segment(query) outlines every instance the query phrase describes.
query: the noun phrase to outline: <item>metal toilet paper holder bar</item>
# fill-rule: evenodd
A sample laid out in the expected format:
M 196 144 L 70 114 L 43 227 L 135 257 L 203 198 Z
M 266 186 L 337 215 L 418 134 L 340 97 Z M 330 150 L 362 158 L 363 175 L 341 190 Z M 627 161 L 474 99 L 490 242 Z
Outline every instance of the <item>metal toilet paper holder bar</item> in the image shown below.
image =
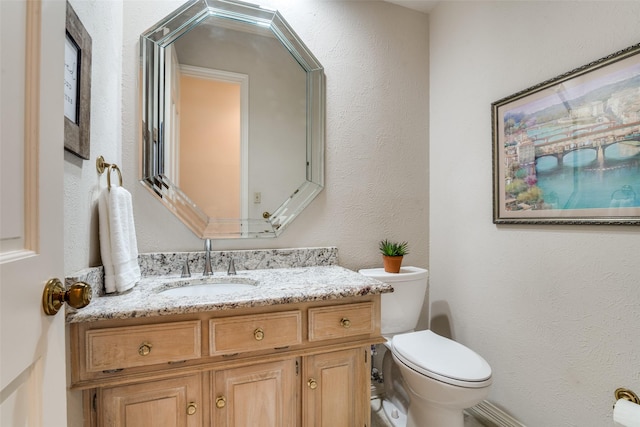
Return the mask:
M 630 390 L 625 388 L 619 388 L 615 390 L 614 394 L 616 402 L 620 399 L 623 399 L 639 405 L 640 405 L 640 399 L 637 394 Z M 615 407 L 615 402 L 614 405 Z

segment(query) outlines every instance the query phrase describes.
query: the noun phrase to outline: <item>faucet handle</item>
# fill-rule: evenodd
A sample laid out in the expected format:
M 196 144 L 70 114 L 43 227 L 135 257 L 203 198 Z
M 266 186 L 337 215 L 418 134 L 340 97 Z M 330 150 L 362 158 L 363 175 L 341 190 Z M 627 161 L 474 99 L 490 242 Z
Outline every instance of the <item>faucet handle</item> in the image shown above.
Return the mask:
M 208 276 L 213 275 L 213 271 L 211 263 L 211 254 L 210 256 L 211 248 L 211 240 L 209 239 L 205 239 L 205 264 L 204 269 L 203 276 Z
M 189 269 L 188 255 L 186 259 L 185 259 L 181 274 L 182 279 L 183 278 L 187 278 L 191 277 L 190 268 Z
M 234 262 L 233 258 L 231 258 L 229 264 L 227 272 L 228 275 L 237 275 Z

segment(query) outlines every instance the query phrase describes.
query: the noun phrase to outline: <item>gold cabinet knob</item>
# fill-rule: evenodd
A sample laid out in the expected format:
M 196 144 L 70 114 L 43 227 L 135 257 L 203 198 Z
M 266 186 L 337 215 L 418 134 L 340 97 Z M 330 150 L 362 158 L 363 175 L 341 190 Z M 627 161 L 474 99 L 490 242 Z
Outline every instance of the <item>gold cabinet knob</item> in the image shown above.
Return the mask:
M 190 402 L 187 407 L 187 414 L 189 415 L 193 415 L 196 413 L 197 409 L 197 404 L 194 402 Z
M 345 328 L 349 328 L 351 324 L 350 320 L 347 318 L 342 318 L 340 322 L 341 326 L 343 326 Z
M 152 344 L 147 342 L 144 342 L 139 346 L 138 351 L 139 355 L 142 356 L 146 356 L 150 354 L 152 348 Z
M 50 315 L 55 315 L 60 309 L 65 302 L 74 308 L 78 309 L 86 306 L 90 303 L 92 296 L 91 286 L 84 282 L 75 282 L 67 291 L 64 287 L 61 281 L 56 278 L 52 278 L 46 284 L 43 293 L 42 300 L 42 304 L 45 314 Z
M 226 405 L 226 399 L 224 396 L 220 396 L 218 397 L 217 397 L 215 402 L 216 408 L 221 409 L 225 407 Z
M 316 379 L 310 378 L 307 383 L 309 388 L 313 390 L 315 390 L 318 386 Z
M 260 341 L 264 339 L 264 332 L 262 328 L 258 328 L 254 330 L 254 336 L 255 340 Z

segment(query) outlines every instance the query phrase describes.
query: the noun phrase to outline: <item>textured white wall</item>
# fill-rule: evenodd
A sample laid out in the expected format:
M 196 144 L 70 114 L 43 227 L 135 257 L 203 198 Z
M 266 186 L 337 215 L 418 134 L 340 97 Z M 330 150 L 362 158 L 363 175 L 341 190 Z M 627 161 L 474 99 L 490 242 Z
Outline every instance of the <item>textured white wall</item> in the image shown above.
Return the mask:
M 100 190 L 106 187 L 106 175 L 100 176 L 96 172 L 95 159 L 102 154 L 106 161 L 121 165 L 122 128 L 121 124 L 122 38 L 122 0 L 97 1 L 69 0 L 92 39 L 92 61 L 90 159 L 85 161 L 65 150 L 64 182 L 65 196 L 65 272 L 70 273 L 86 267 L 100 265 L 97 210 L 97 200 Z M 117 175 L 114 173 L 112 182 L 117 182 Z M 133 184 L 130 176 L 127 184 Z
M 381 265 L 376 242 L 385 238 L 410 241 L 411 251 L 405 262 L 423 267 L 427 265 L 428 195 L 427 151 L 428 115 L 428 19 L 427 15 L 383 2 L 361 2 L 304 0 L 300 1 L 272 0 L 261 4 L 278 9 L 325 68 L 327 80 L 326 185 L 324 190 L 281 236 L 275 239 L 223 240 L 214 241 L 214 249 L 279 248 L 336 245 L 339 249 L 341 265 L 354 269 Z M 140 185 L 134 182 L 138 176 L 138 36 L 176 7 L 180 1 L 128 1 L 124 2 L 123 75 L 123 174 L 133 195 L 139 250 L 145 252 L 201 249 L 202 243 Z
M 490 399 L 530 427 L 563 426 L 597 427 L 612 425 L 613 390 L 623 385 L 640 393 L 640 270 L 637 264 L 640 240 L 638 227 L 576 226 L 493 226 L 490 103 L 640 41 L 640 2 L 601 2 L 442 2 L 430 13 L 430 254 L 432 327 L 442 329 L 450 328 L 455 338 L 483 355 L 493 367 L 495 379 Z
M 354 269 L 379 265 L 376 242 L 383 238 L 410 240 L 412 251 L 405 262 L 425 267 L 428 259 L 427 230 L 427 137 L 428 83 L 427 16 L 382 2 L 300 1 L 272 0 L 262 4 L 279 9 L 325 67 L 327 78 L 327 108 L 326 189 L 278 239 L 230 241 L 214 241 L 214 249 L 274 248 L 335 245 L 340 248 L 341 264 Z M 73 4 L 93 39 L 91 159 L 85 162 L 69 153 L 65 154 L 65 269 L 68 273 L 100 264 L 97 219 L 97 197 L 107 180 L 95 172 L 95 159 L 99 154 L 121 166 L 125 185 L 133 195 L 139 250 L 143 252 L 201 249 L 202 243 L 139 184 L 139 122 L 138 79 L 139 35 L 181 4 L 182 0 L 142 1 L 131 0 L 89 1 L 74 0 Z

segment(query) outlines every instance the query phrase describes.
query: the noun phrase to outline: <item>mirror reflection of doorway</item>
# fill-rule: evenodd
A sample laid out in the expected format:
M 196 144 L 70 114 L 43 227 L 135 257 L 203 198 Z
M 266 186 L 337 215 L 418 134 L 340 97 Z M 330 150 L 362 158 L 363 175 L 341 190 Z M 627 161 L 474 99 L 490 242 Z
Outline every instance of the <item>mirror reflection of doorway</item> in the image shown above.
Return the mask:
M 247 148 L 246 133 L 246 114 L 243 118 L 243 97 L 246 97 L 247 76 L 190 67 L 181 66 L 180 80 L 179 149 L 179 179 L 180 187 L 203 212 L 210 217 L 223 218 L 246 218 L 248 207 Z

